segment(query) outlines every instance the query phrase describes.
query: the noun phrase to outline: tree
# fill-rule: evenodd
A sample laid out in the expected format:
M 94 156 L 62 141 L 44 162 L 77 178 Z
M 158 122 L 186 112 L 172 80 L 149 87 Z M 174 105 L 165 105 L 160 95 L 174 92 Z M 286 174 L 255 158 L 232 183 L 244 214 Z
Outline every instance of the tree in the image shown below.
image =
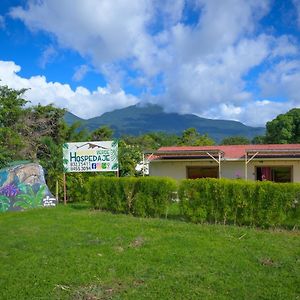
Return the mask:
M 37 159 L 38 154 L 43 148 L 43 138 L 48 137 L 52 139 L 54 143 L 59 144 L 62 138 L 61 135 L 61 131 L 63 127 L 63 117 L 65 113 L 64 109 L 57 108 L 52 105 L 43 106 L 39 104 L 28 109 L 24 112 L 22 129 L 20 131 L 24 143 L 23 156 L 32 159 Z
M 276 118 L 266 124 L 266 142 L 269 143 L 283 144 L 296 143 L 300 143 L 300 108 L 294 108 L 286 113 L 278 115 Z
M 120 167 L 119 173 L 121 177 L 126 176 L 134 176 L 138 175 L 136 170 L 135 169 L 138 163 L 142 162 L 142 152 L 141 148 L 137 145 L 131 145 L 127 144 L 124 140 L 120 140 L 119 143 L 119 169 Z
M 106 126 L 101 126 L 101 127 L 92 132 L 90 136 L 90 140 L 95 141 L 107 141 L 112 139 L 114 131 L 110 127 Z
M 24 128 L 23 119 L 26 110 L 24 107 L 27 102 L 22 96 L 26 90 L 25 89 L 19 90 L 10 89 L 6 86 L 0 86 L 0 167 L 4 167 L 13 160 L 23 159 L 21 152 L 24 147 L 24 143 L 21 136 L 20 131 Z
M 20 153 L 23 147 L 23 142 L 22 144 L 21 136 L 16 132 L 13 129 L 5 127 L 0 127 L 0 168 L 6 167 L 8 163 L 14 160 L 18 160 L 23 158 L 21 154 Z
M 264 144 L 267 142 L 265 141 L 266 137 L 264 136 L 256 136 L 252 139 L 251 143 L 254 144 Z
M 179 145 L 184 146 L 201 146 L 214 145 L 215 143 L 212 139 L 207 136 L 209 135 L 200 135 L 195 128 L 189 128 L 185 130 L 184 130 L 181 137 L 179 141 Z
M 225 138 L 221 141 L 220 145 L 245 145 L 250 144 L 250 140 L 248 138 L 241 136 L 230 136 Z
M 0 86 L 0 127 L 5 127 L 16 128 L 20 125 L 20 121 L 24 113 L 24 106 L 28 101 L 22 98 L 23 94 L 25 93 L 26 89 L 16 90 L 10 88 L 6 86 Z

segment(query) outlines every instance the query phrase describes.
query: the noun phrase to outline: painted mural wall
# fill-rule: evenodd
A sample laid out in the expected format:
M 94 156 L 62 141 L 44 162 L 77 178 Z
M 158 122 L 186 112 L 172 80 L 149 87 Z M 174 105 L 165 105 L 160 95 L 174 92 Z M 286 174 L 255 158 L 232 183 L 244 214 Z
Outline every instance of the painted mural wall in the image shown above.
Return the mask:
M 43 169 L 39 164 L 33 163 L 28 163 L 26 164 L 22 164 L 0 170 L 0 212 L 22 210 L 30 208 L 45 207 L 54 206 L 57 204 L 57 200 L 53 197 L 46 184 Z

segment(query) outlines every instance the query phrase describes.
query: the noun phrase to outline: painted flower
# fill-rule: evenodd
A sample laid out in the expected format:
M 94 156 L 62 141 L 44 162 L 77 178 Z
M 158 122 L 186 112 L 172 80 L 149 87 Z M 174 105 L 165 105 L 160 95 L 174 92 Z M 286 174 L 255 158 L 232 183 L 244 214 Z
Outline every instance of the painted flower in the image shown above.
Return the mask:
M 17 196 L 20 192 L 20 190 L 13 184 L 7 184 L 7 185 L 1 188 L 0 190 L 0 194 L 4 195 L 8 197 L 13 197 Z

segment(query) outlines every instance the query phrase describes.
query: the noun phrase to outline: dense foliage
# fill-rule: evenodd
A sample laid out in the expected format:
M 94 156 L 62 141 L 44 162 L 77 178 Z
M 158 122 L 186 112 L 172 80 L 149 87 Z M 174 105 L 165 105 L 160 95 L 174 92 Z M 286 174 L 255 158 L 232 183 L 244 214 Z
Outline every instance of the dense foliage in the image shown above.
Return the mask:
M 258 136 L 253 139 L 252 143 L 257 144 L 287 144 L 300 143 L 300 108 L 294 108 L 287 112 L 288 113 L 278 115 L 277 117 L 270 121 L 266 123 L 266 136 Z
M 142 177 L 136 178 L 131 177 L 125 178 L 94 177 L 89 181 L 87 189 L 88 192 L 87 197 L 95 208 L 114 212 L 115 213 L 125 213 L 145 217 L 157 217 L 166 215 L 168 208 L 174 192 L 177 190 L 176 183 L 174 180 L 167 178 L 148 177 L 146 178 Z
M 286 113 L 278 115 L 273 121 L 267 122 L 266 127 L 266 143 L 288 144 L 295 143 L 300 143 L 300 108 L 294 108 Z
M 241 180 L 211 179 L 198 179 L 196 180 L 185 180 L 180 183 L 179 193 L 181 214 L 189 220 L 193 222 L 202 222 L 245 225 L 263 226 L 278 226 L 282 225 L 293 226 L 300 226 L 300 184 L 287 183 L 283 184 L 268 182 L 252 182 Z
M 220 144 L 223 145 L 244 145 L 251 144 L 251 142 L 248 138 L 241 136 L 232 136 L 223 139 Z

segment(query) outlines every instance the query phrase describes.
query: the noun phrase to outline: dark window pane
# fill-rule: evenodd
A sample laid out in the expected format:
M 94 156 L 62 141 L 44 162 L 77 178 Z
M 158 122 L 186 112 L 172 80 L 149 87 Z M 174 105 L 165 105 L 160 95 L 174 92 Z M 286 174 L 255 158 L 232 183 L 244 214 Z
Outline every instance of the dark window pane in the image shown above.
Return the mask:
M 218 178 L 218 167 L 187 167 L 187 177 L 188 179 L 207 178 Z
M 267 167 L 263 166 L 265 167 L 256 167 L 256 179 L 260 181 L 268 180 L 276 182 L 292 182 L 292 167 L 290 166 L 284 167 L 278 166 L 280 167 Z

